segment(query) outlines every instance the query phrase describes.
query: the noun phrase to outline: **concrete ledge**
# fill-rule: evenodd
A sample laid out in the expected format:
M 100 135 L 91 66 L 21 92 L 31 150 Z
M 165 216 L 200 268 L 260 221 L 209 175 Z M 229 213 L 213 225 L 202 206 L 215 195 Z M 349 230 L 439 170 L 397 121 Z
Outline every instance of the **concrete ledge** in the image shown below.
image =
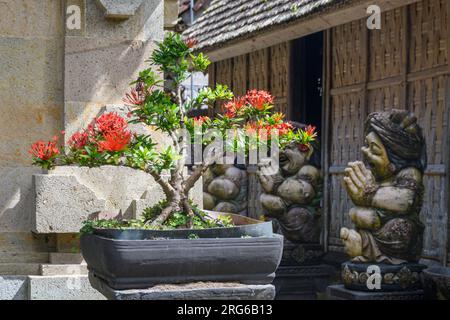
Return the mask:
M 58 252 L 54 253 L 53 252 L 49 254 L 50 256 L 50 263 L 53 264 L 79 264 L 84 262 L 84 260 L 81 254 L 82 253 L 62 253 Z
M 148 289 L 120 290 L 115 290 L 111 288 L 102 280 L 90 274 L 89 279 L 93 287 L 100 291 L 110 300 L 273 300 L 275 297 L 275 287 L 272 285 L 246 285 L 238 283 L 225 283 L 203 282 L 175 285 L 158 285 Z
M 367 292 L 351 290 L 346 289 L 343 285 L 332 285 L 327 288 L 327 299 L 330 300 L 423 300 L 424 296 L 423 290 L 408 291 L 388 292 Z
M 32 300 L 105 300 L 104 296 L 96 290 L 92 288 L 86 275 L 79 275 L 75 276 L 29 276 L 29 299 Z
M 0 300 L 26 300 L 28 296 L 28 282 L 26 276 L 0 276 Z
M 87 265 L 85 264 L 42 264 L 40 267 L 40 274 L 43 276 L 48 276 L 69 275 L 86 275 L 88 274 Z
M 0 275 L 39 275 L 40 273 L 40 264 L 38 263 L 0 263 Z
M 99 4 L 105 11 L 105 17 L 111 19 L 127 19 L 135 15 L 136 12 L 142 3 L 143 0 L 96 0 Z

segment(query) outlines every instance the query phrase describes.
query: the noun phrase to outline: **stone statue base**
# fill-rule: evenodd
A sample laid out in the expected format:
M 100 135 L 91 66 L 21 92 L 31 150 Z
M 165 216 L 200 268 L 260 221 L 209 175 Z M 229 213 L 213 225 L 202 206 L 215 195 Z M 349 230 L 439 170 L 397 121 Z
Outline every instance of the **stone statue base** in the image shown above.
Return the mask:
M 342 280 L 346 289 L 353 290 L 371 292 L 384 292 L 407 291 L 411 291 L 420 290 L 422 287 L 420 278 L 420 274 L 426 267 L 425 265 L 414 263 L 407 263 L 399 265 L 395 265 L 368 263 L 358 263 L 346 262 L 342 264 L 341 273 Z M 377 274 L 381 274 L 378 278 L 382 281 L 377 281 Z
M 281 265 L 286 266 L 295 266 L 300 265 L 300 266 L 321 264 L 321 259 L 324 255 L 323 248 L 320 244 L 307 244 L 295 243 L 290 241 L 285 238 L 283 248 L 283 254 L 281 262 Z
M 89 280 L 92 286 L 102 294 L 109 300 L 273 300 L 275 297 L 275 287 L 272 285 L 248 285 L 237 283 L 226 283 L 204 282 L 181 284 L 162 284 L 146 289 L 116 290 L 109 287 L 105 282 L 89 273 Z
M 327 300 L 424 300 L 424 295 L 423 290 L 402 291 L 382 292 L 376 292 L 358 291 L 346 289 L 343 285 L 334 285 L 327 288 Z
M 284 244 L 282 260 L 276 272 L 276 277 L 273 283 L 276 289 L 276 299 L 279 300 L 289 299 L 294 300 L 312 300 L 317 299 L 318 294 L 325 293 L 327 287 L 330 283 L 333 276 L 339 271 L 331 266 L 322 264 L 321 258 L 324 256 L 323 247 L 319 244 L 313 244 L 295 243 L 285 239 Z
M 331 282 L 332 277 L 338 272 L 333 266 L 323 265 L 295 266 L 285 266 L 281 265 L 276 272 L 276 277 L 273 283 L 276 289 L 276 300 L 314 300 L 319 298 L 319 296 L 325 294 L 326 288 Z

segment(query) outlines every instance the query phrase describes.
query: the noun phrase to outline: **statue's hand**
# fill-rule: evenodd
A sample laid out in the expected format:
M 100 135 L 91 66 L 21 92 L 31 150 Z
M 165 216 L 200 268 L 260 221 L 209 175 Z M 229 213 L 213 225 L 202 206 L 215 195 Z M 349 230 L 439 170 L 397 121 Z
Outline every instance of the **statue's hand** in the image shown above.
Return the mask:
M 375 192 L 378 188 L 374 177 L 370 170 L 367 169 L 361 161 L 348 163 L 349 167 L 345 169 L 344 185 L 350 197 L 355 204 L 361 206 L 371 206 L 372 197 Z

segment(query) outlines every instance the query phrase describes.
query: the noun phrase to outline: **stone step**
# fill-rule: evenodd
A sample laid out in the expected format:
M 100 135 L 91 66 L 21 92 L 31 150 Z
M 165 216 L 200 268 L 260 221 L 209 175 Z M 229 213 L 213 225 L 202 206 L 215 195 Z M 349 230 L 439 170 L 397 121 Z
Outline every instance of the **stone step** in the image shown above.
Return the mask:
M 72 276 L 32 276 L 28 277 L 29 281 L 29 299 L 32 300 L 105 300 L 106 298 L 99 292 L 96 289 L 92 288 L 86 275 L 76 275 Z
M 40 275 L 40 264 L 38 263 L 0 263 L 0 275 Z
M 8 252 L 46 252 L 55 251 L 56 247 L 56 235 L 42 235 L 34 234 L 30 232 L 8 232 L 0 231 L 0 245 L 1 251 Z
M 49 253 L 43 252 L 0 252 L 0 263 L 48 263 L 49 261 Z
M 28 300 L 28 276 L 0 276 L 0 300 Z
M 79 253 L 67 253 L 55 252 L 51 252 L 49 255 L 49 260 L 51 264 L 79 264 L 84 262 L 84 260 L 81 254 Z
M 87 275 L 88 273 L 87 266 L 84 262 L 83 264 L 42 264 L 41 267 L 41 275 L 44 276 L 68 275 Z

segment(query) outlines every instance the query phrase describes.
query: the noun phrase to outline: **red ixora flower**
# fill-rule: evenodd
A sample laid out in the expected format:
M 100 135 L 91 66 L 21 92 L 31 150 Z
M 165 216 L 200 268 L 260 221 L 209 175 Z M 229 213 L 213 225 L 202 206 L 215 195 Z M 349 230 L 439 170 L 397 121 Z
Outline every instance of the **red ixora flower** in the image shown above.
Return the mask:
M 268 105 L 272 105 L 273 103 L 273 98 L 269 92 L 263 90 L 259 90 L 259 91 L 254 89 L 247 92 L 247 94 L 245 97 L 248 103 L 258 110 L 264 110 L 264 108 Z
M 117 113 L 113 112 L 109 113 L 105 113 L 95 120 L 95 123 L 99 132 L 104 135 L 106 135 L 115 132 L 124 132 L 128 125 L 126 120 L 118 115 Z
M 207 116 L 200 116 L 198 117 L 194 117 L 194 124 L 198 125 L 202 125 L 204 122 L 209 120 L 210 118 Z
M 87 144 L 89 140 L 89 136 L 88 132 L 84 131 L 77 131 L 70 137 L 68 141 L 68 145 L 72 148 L 77 149 L 81 149 Z
M 310 137 L 315 137 L 317 136 L 317 132 L 315 132 L 316 128 L 315 126 L 308 125 L 305 129 L 306 134 Z
M 142 90 L 138 90 L 135 88 L 133 88 L 128 94 L 127 92 L 124 99 L 123 97 L 123 101 L 126 105 L 131 106 L 140 106 L 144 104 L 145 102 L 146 97 L 144 92 Z
M 115 152 L 122 151 L 127 147 L 131 140 L 131 132 L 127 131 L 113 131 L 104 135 L 104 140 L 98 142 L 99 150 L 101 152 L 106 150 L 107 151 Z
M 55 136 L 52 140 L 47 142 L 41 141 L 41 140 L 34 143 L 31 147 L 29 151 L 29 152 L 33 157 L 38 158 L 45 161 L 52 159 L 54 157 L 59 154 L 59 150 L 57 146 L 56 147 L 57 139 L 59 139 Z
M 223 111 L 225 112 L 225 116 L 229 118 L 234 118 L 239 110 L 240 110 L 245 106 L 247 102 L 245 98 L 246 97 L 240 97 L 232 100 L 228 102 L 223 105 Z
M 199 41 L 191 37 L 189 37 L 184 40 L 184 41 L 186 45 L 189 49 L 193 48 L 198 42 Z

